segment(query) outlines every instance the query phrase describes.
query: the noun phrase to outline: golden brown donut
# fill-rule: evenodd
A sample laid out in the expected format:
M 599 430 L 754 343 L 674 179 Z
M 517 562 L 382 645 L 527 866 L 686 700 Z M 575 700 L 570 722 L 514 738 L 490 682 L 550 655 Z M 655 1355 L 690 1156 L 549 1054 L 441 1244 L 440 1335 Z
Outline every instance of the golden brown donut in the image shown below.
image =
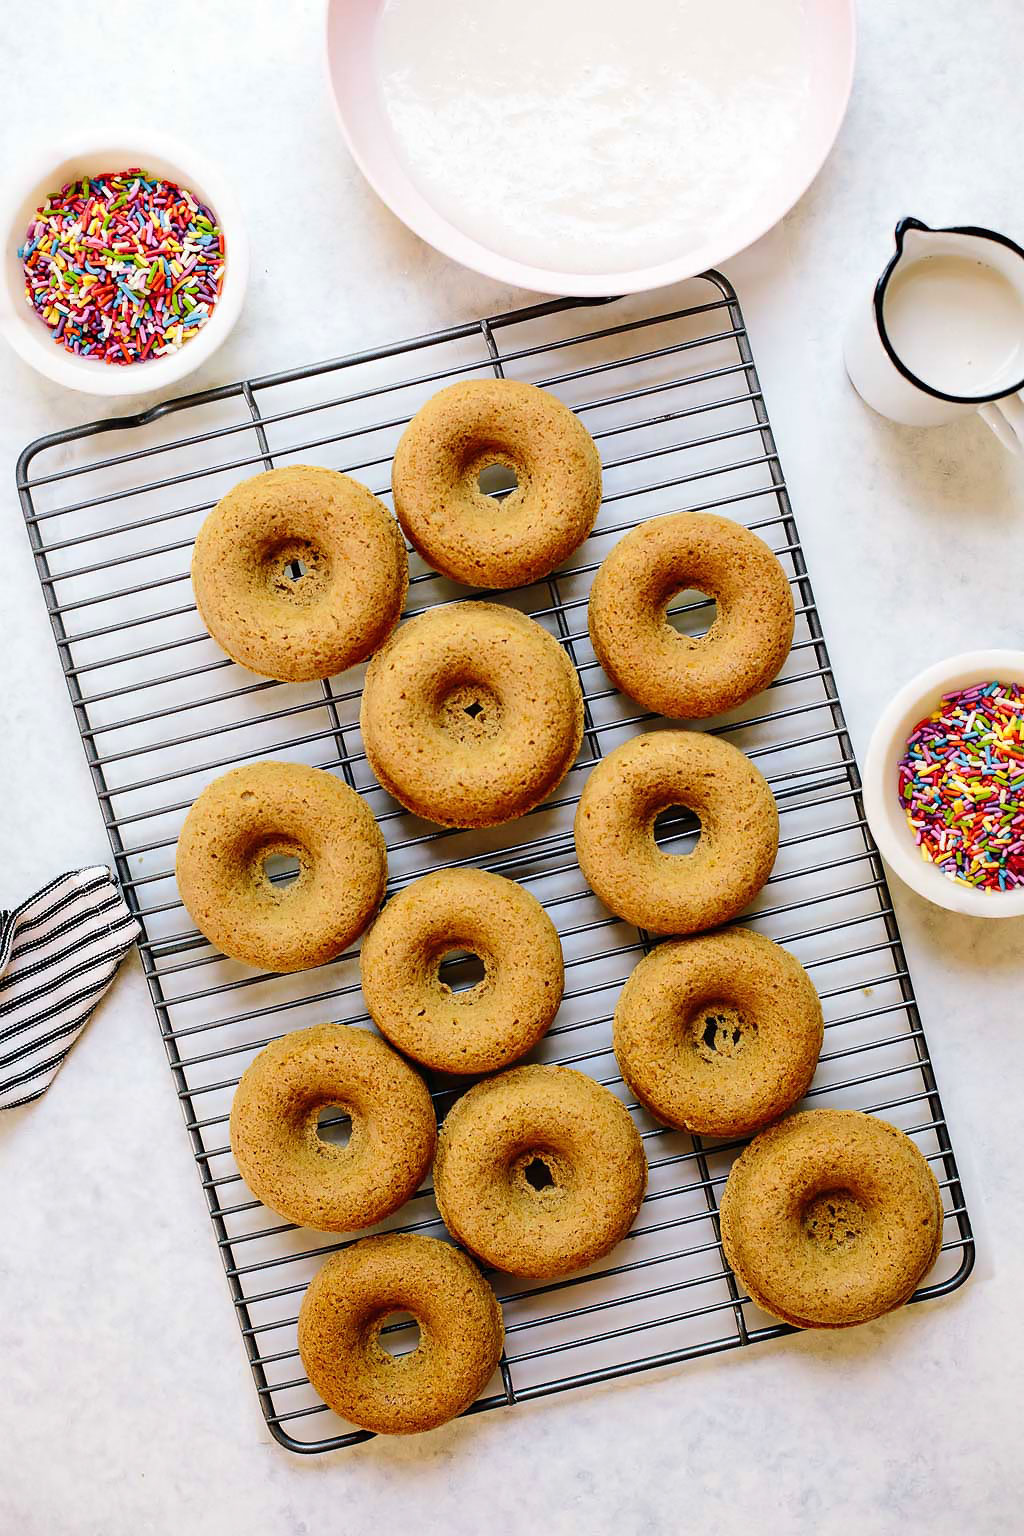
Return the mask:
M 187 814 L 177 845 L 176 872 L 181 899 L 199 930 L 226 955 L 264 969 L 288 972 L 308 968 L 335 958 L 367 925 L 383 898 L 387 872 L 385 844 L 365 801 L 331 773 L 288 762 L 262 761 L 231 770 L 208 785 Z M 266 860 L 280 854 L 297 859 L 299 875 L 290 886 L 274 885 L 265 872 Z
M 522 887 L 498 875 L 469 867 L 430 872 L 391 898 L 364 939 L 360 957 L 362 988 L 368 1011 L 381 1032 L 406 1055 L 435 1070 L 465 1074 L 493 1071 L 524 1055 L 544 1035 L 560 1004 L 565 974 L 558 932 L 537 900 Z M 485 975 L 475 987 L 455 993 L 442 981 L 438 968 L 445 954 L 462 949 L 480 957 Z
M 272 1210 L 294 1223 L 325 1231 L 349 1231 L 372 1225 L 393 1212 L 416 1192 L 430 1164 L 435 1145 L 436 1121 L 432 1101 L 422 1078 L 371 1031 L 340 1024 L 323 1024 L 291 1033 L 265 1047 L 244 1072 L 235 1093 L 230 1114 L 230 1142 L 240 1173 L 251 1191 Z M 339 1107 L 351 1117 L 350 1139 L 344 1147 L 322 1139 L 317 1130 L 319 1112 L 328 1106 Z
M 524 586 L 554 571 L 590 533 L 601 502 L 601 465 L 594 441 L 574 413 L 554 396 L 534 386 L 506 379 L 460 381 L 435 394 L 415 415 L 400 439 L 393 461 L 392 485 L 397 516 L 411 544 L 434 569 L 463 584 L 491 589 Z M 480 471 L 500 464 L 515 473 L 516 488 L 499 500 L 479 490 Z
M 583 699 L 575 669 L 561 646 L 547 631 L 515 609 L 485 602 L 463 602 L 429 610 L 402 624 L 368 667 L 359 720 L 367 758 L 382 787 L 410 811 L 440 825 L 466 828 L 496 825 L 522 816 L 557 787 L 575 760 L 582 739 Z
M 316 1274 L 303 1299 L 298 1320 L 298 1350 L 311 1383 L 331 1409 L 357 1426 L 380 1433 L 401 1434 L 425 1431 L 445 1423 L 471 1405 L 499 1365 L 504 1335 L 502 1312 L 493 1291 L 467 1256 L 439 1240 L 413 1234 L 387 1234 L 368 1237 L 330 1257 Z M 379 1335 L 388 1315 L 400 1310 L 410 1312 L 420 1327 L 420 1339 L 415 1349 L 396 1358 L 379 1343 Z
M 617 747 L 593 769 L 582 792 L 575 819 L 576 850 L 581 869 L 596 895 L 617 916 L 657 934 L 679 934 L 704 930 L 732 920 L 752 900 L 770 875 L 778 847 L 778 812 L 769 786 L 748 758 L 721 738 L 693 731 L 664 731 L 637 736 Z M 672 806 L 685 806 L 699 817 L 702 832 L 692 853 L 680 856 L 662 852 L 654 838 L 656 816 Z
M 721 1233 L 725 1256 L 758 1308 L 798 1328 L 841 1328 L 872 1320 L 906 1303 L 935 1262 L 942 1244 L 943 1211 L 938 1185 L 922 1153 L 901 1130 L 861 1111 L 820 1110 L 799 1113 L 760 1133 L 732 1166 L 721 1202 Z
M 748 1135 L 781 1116 L 805 1095 L 813 1076 L 824 1035 L 821 1002 L 804 968 L 791 954 L 761 935 L 742 928 L 729 928 L 714 933 L 664 942 L 642 959 L 626 982 L 614 1013 L 613 1046 L 623 1077 L 637 1098 L 661 1121 L 678 1128 L 721 1137 Z
M 642 1141 L 623 1105 L 605 1088 L 582 1073 L 560 1066 L 530 1065 L 512 1069 L 474 1085 L 449 1111 L 440 1130 L 434 1170 L 435 1199 L 446 1226 L 469 1250 L 494 1267 L 519 1276 L 550 1277 L 583 1268 L 612 1249 L 631 1228 L 646 1189 L 647 1167 Z
M 632 530 L 613 547 L 594 577 L 588 607 L 589 630 L 595 653 L 611 682 L 649 709 L 674 718 L 701 719 L 733 709 L 766 687 L 782 668 L 793 642 L 794 608 L 789 582 L 778 559 L 763 540 L 738 523 L 711 513 L 682 512 L 653 519 Z M 676 632 L 666 614 L 675 595 L 692 588 L 717 600 L 716 618 L 704 636 L 692 637 Z
M 304 465 L 294 465 L 261 473 L 238 484 L 219 501 L 203 523 L 195 542 L 191 578 L 199 614 L 211 635 L 235 661 L 261 675 L 289 682 L 332 677 L 374 653 L 400 619 L 408 583 L 408 562 L 404 543 L 389 510 L 360 483 L 332 470 Z

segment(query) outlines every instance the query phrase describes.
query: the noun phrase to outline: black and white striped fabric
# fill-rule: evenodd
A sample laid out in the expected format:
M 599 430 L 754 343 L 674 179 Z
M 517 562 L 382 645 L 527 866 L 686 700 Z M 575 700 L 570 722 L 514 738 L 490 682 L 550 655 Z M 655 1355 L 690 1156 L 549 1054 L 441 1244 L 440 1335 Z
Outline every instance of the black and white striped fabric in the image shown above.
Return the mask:
M 102 865 L 62 874 L 13 911 L 0 911 L 0 1112 L 42 1097 L 114 976 L 120 961 L 141 932 L 109 870 Z

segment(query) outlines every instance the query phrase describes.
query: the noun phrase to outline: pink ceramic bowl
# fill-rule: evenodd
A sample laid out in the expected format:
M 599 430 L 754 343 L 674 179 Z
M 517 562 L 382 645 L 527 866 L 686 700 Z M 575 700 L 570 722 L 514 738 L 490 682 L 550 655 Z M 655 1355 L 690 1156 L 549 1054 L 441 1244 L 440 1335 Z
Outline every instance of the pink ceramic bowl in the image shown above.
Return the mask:
M 806 17 L 815 64 L 812 72 L 808 130 L 777 165 L 776 174 L 762 183 L 754 205 L 745 200 L 727 231 L 711 242 L 696 242 L 671 260 L 625 272 L 581 273 L 550 270 L 520 262 L 462 232 L 431 205 L 409 176 L 397 151 L 375 75 L 374 30 L 384 0 L 328 0 L 326 39 L 327 70 L 342 132 L 355 161 L 372 187 L 393 213 L 423 240 L 461 264 L 502 282 L 543 293 L 588 296 L 639 292 L 686 279 L 724 261 L 760 238 L 794 205 L 816 176 L 835 140 L 846 109 L 852 83 L 855 48 L 855 0 L 807 0 Z M 639 14 L 634 7 L 630 24 L 639 25 Z

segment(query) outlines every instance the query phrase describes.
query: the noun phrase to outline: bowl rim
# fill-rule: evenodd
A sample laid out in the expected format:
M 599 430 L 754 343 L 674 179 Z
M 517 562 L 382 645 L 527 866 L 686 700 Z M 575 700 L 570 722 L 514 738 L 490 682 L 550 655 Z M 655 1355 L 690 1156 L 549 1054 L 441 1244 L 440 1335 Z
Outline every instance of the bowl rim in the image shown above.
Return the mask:
M 209 359 L 230 333 L 242 309 L 249 273 L 249 242 L 237 198 L 217 165 L 185 142 L 160 131 L 133 130 L 129 149 L 122 129 L 100 125 L 72 138 L 64 136 L 33 155 L 31 161 L 7 178 L 0 193 L 3 271 L 0 275 L 0 333 L 23 362 L 48 379 L 80 393 L 101 397 L 144 396 L 179 382 Z M 55 343 L 40 321 L 37 332 L 20 322 L 8 274 L 8 259 L 22 239 L 21 209 L 55 189 L 62 165 L 76 161 L 95 160 L 97 165 L 111 157 L 128 165 L 145 165 L 148 158 L 163 160 L 183 186 L 200 189 L 225 233 L 227 260 L 222 291 L 210 319 L 199 334 L 176 352 L 138 365 L 111 367 L 97 361 L 90 371 L 88 359 L 74 359 Z
M 946 910 L 966 915 L 994 919 L 1024 916 L 1024 887 L 1006 893 L 981 890 L 955 882 L 919 855 L 896 794 L 895 767 L 912 727 L 937 703 L 943 693 L 978 682 L 998 680 L 1024 683 L 1024 650 L 990 648 L 959 652 L 927 667 L 902 686 L 884 708 L 875 725 L 864 762 L 862 790 L 865 816 L 876 844 L 887 865 L 922 898 Z
M 856 0 L 830 0 L 837 29 L 844 29 L 848 45 L 841 88 L 833 93 L 827 132 L 822 132 L 820 148 L 807 163 L 806 172 L 795 180 L 784 204 L 772 216 L 758 215 L 749 219 L 729 241 L 727 251 L 712 244 L 694 248 L 692 254 L 630 271 L 607 273 L 565 273 L 509 258 L 462 231 L 435 208 L 408 175 L 403 178 L 410 191 L 410 204 L 398 207 L 357 143 L 331 67 L 330 35 L 334 10 L 349 0 L 323 0 L 323 45 L 324 69 L 336 120 L 349 153 L 369 186 L 395 217 L 424 242 L 448 258 L 495 281 L 543 294 L 590 298 L 639 293 L 681 282 L 722 264 L 755 243 L 776 226 L 800 200 L 818 176 L 836 142 L 849 105 L 855 73 L 857 47 Z

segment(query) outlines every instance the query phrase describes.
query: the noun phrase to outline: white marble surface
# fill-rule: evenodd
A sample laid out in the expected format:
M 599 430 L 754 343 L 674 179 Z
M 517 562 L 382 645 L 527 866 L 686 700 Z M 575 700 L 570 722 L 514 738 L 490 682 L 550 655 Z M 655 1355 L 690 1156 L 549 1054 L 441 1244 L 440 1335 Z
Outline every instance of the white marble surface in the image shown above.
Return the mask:
M 975 1280 L 953 1298 L 842 1336 L 806 1336 L 453 1425 L 430 1436 L 301 1461 L 274 1446 L 263 1428 L 139 967 L 133 959 L 44 1102 L 0 1120 L 0 1530 L 24 1536 L 345 1531 L 566 1532 L 994 1532 L 1016 1528 L 1024 1485 L 1018 1439 L 1022 1220 L 1019 1127 L 1023 1068 L 1021 925 L 962 920 L 925 907 L 902 888 L 895 895 L 983 1252 Z M 897 216 L 983 223 L 1024 235 L 1018 186 L 1024 17 L 1016 0 L 863 0 L 857 88 L 839 144 L 817 183 L 781 228 L 729 266 L 748 319 L 856 743 L 862 752 L 875 714 L 897 682 L 938 656 L 976 644 L 1020 645 L 1020 572 L 1024 565 L 1024 466 L 1005 455 L 977 420 L 931 435 L 888 426 L 861 408 L 842 376 L 838 337 L 849 300 L 881 268 Z M 339 145 L 323 80 L 317 0 L 170 0 L 105 11 L 55 0 L 43 9 L 2 8 L 0 50 L 5 65 L 0 164 L 7 165 L 103 103 L 99 72 L 117 58 L 124 121 L 170 122 L 220 156 L 246 207 L 254 251 L 252 290 L 241 327 L 201 380 L 213 383 L 502 309 L 524 297 L 461 271 L 417 243 L 376 203 Z M 0 357 L 0 610 L 3 640 L 0 767 L 6 813 L 0 903 L 16 900 L 59 868 L 106 858 L 107 850 L 29 556 L 12 482 L 16 451 L 39 432 L 96 415 L 87 400 L 56 392 L 7 355 Z

